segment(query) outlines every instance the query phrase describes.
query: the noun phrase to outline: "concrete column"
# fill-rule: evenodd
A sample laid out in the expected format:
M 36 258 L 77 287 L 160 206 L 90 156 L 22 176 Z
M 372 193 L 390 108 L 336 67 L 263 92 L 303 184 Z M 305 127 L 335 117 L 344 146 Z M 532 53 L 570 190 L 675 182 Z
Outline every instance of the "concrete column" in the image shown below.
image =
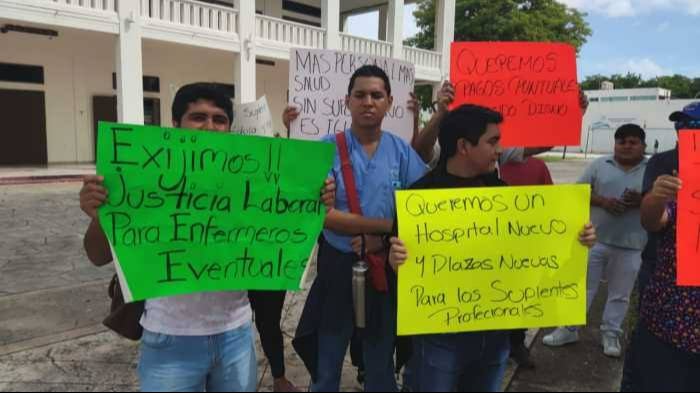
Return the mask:
M 389 38 L 389 29 L 390 29 L 389 25 L 390 21 L 389 10 L 389 4 L 382 5 L 378 9 L 378 15 L 379 13 L 378 20 L 379 25 L 378 28 L 378 39 L 381 41 L 389 41 L 388 36 Z
M 120 30 L 116 50 L 117 98 L 117 103 L 118 118 L 120 122 L 134 124 L 143 124 L 144 120 L 142 50 L 142 34 L 139 10 L 139 2 L 133 1 L 121 1 L 118 15 L 120 26 Z
M 451 44 L 454 40 L 455 32 L 455 20 L 456 4 L 455 0 L 436 0 L 436 31 L 435 50 L 442 53 L 442 62 L 441 69 L 444 79 L 449 77 L 450 63 L 450 50 Z
M 404 0 L 390 0 L 388 7 L 388 36 L 386 40 L 393 44 L 392 57 L 396 59 L 404 59 L 403 50 L 403 38 L 404 28 L 403 24 L 404 20 Z M 381 18 L 379 23 L 382 23 Z
M 235 72 L 235 78 L 237 86 L 236 103 L 242 103 L 254 102 L 257 99 L 256 78 L 256 61 L 255 36 L 256 16 L 255 3 L 250 0 L 236 0 L 235 5 L 239 12 L 239 33 L 241 44 L 240 52 L 236 63 Z
M 340 0 L 322 0 L 322 26 L 326 31 L 326 49 L 341 49 L 341 42 L 340 33 L 341 29 L 340 22 Z

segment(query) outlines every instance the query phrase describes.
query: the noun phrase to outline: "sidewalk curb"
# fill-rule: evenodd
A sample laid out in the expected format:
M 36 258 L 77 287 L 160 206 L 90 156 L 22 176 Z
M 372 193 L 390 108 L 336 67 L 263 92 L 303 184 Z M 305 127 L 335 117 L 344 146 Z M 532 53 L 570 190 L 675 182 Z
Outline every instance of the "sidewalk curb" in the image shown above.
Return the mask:
M 36 176 L 18 177 L 14 177 L 0 178 L 0 186 L 13 185 L 39 184 L 58 183 L 82 182 L 84 175 L 60 175 L 52 176 Z
M 21 352 L 49 346 L 51 345 L 104 333 L 110 330 L 101 324 L 95 324 L 88 326 L 79 328 L 47 336 L 30 339 L 6 345 L 0 348 L 0 357 L 6 356 Z

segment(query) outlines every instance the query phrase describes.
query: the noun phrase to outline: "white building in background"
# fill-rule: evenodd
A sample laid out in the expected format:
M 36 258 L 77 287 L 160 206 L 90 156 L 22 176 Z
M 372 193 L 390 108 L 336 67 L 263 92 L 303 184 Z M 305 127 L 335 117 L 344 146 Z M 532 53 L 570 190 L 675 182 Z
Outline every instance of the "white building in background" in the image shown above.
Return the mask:
M 591 90 L 586 92 L 590 102 L 626 102 L 649 101 L 663 101 L 670 100 L 672 92 L 670 90 L 659 88 L 622 89 L 614 89 L 614 87 L 609 81 L 608 84 L 603 86 L 604 88 L 600 90 Z
M 96 126 L 98 120 L 118 120 L 126 123 L 172 125 L 170 108 L 174 94 L 180 86 L 197 80 L 228 84 L 237 102 L 250 102 L 265 94 L 274 113 L 281 113 L 287 101 L 289 50 L 293 47 L 336 49 L 407 60 L 416 65 L 416 83 L 436 85 L 449 74 L 450 44 L 454 38 L 455 0 L 437 0 L 436 49 L 429 51 L 403 46 L 403 6 L 415 0 L 134 0 L 0 0 L 0 114 L 4 122 L 1 127 L 0 165 L 94 162 Z M 376 9 L 380 11 L 380 40 L 370 40 L 343 33 L 344 22 L 349 15 Z M 282 129 L 281 119 L 275 118 L 275 128 Z
M 658 141 L 658 151 L 663 151 L 675 148 L 677 141 L 677 137 L 673 123 L 668 120 L 669 115 L 675 111 L 679 110 L 695 100 L 671 100 L 672 91 L 659 88 L 637 89 L 614 89 L 611 84 L 600 90 L 584 91 L 591 102 L 583 122 L 581 146 L 571 150 L 580 149 L 581 152 L 606 154 L 613 152 L 614 142 L 614 133 L 622 124 L 633 123 L 639 125 L 647 131 L 648 152 L 653 154 Z

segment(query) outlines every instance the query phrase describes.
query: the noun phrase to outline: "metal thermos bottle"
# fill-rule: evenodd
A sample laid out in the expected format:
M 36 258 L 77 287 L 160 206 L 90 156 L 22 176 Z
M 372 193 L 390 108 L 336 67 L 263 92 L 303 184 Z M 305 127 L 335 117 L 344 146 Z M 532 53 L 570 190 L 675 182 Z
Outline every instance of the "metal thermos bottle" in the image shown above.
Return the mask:
M 353 302 L 355 317 L 355 327 L 362 329 L 366 328 L 366 283 L 367 273 L 369 269 L 366 262 L 365 247 L 365 240 L 363 235 L 362 240 L 362 260 L 356 262 L 353 266 L 352 289 L 353 287 Z
M 352 282 L 353 286 L 353 299 L 355 315 L 355 324 L 357 328 L 366 328 L 366 280 L 368 269 L 367 263 L 363 261 L 358 261 L 353 266 L 353 278 Z

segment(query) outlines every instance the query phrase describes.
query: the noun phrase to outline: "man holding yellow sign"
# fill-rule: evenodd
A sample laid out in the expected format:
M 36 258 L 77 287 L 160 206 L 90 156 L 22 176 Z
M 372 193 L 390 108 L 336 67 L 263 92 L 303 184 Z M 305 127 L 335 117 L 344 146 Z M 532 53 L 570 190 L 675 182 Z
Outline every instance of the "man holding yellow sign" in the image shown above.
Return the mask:
M 578 230 L 588 222 L 590 189 L 584 186 L 509 188 L 495 176 L 496 164 L 501 153 L 499 125 L 504 121 L 500 114 L 484 107 L 466 104 L 452 111 L 441 124 L 440 143 L 443 148 L 440 166 L 414 185 L 411 190 L 397 193 L 399 237 L 392 239 L 390 263 L 394 269 L 399 270 L 398 335 L 423 335 L 414 339 L 414 356 L 410 362 L 411 388 L 416 391 L 499 391 L 509 352 L 508 329 L 531 327 L 555 326 L 563 322 L 574 324 L 585 324 L 586 248 L 594 244 L 596 237 L 594 228 L 589 223 L 580 234 Z

